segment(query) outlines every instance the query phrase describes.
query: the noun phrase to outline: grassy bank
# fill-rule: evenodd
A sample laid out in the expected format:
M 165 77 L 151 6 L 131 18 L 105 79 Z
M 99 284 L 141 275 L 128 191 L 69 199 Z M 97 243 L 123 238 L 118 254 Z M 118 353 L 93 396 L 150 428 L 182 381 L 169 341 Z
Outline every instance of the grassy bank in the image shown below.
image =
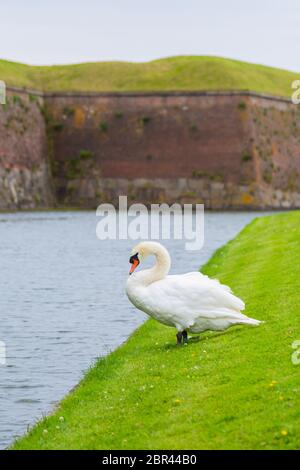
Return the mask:
M 299 74 L 279 69 L 224 58 L 200 56 L 184 56 L 167 58 L 144 63 L 114 62 L 106 62 L 86 63 L 71 65 L 47 66 L 30 66 L 18 63 L 0 60 L 0 79 L 6 81 L 7 85 L 31 88 L 47 91 L 116 91 L 120 92 L 133 91 L 196 90 L 250 90 L 274 95 L 291 97 L 291 82 L 299 78 Z
M 201 335 L 201 340 L 192 342 L 186 347 L 176 347 L 174 331 L 151 320 L 138 329 L 125 344 L 106 358 L 99 361 L 74 391 L 64 399 L 53 415 L 40 422 L 22 439 L 15 443 L 14 449 L 183 449 L 300 448 L 300 366 L 291 364 L 292 342 L 300 338 L 299 318 L 300 280 L 300 212 L 293 212 L 258 219 L 245 228 L 237 238 L 218 251 L 204 268 L 204 272 L 230 285 L 247 303 L 246 313 L 267 322 L 257 328 L 237 326 L 223 333 L 206 333 Z

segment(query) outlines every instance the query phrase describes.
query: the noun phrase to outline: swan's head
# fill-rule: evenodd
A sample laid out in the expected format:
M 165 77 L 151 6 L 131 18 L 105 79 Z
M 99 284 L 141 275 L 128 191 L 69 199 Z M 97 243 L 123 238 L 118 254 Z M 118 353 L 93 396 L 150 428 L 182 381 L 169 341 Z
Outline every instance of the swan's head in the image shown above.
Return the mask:
M 129 274 L 132 274 L 141 262 L 151 255 L 159 256 L 167 258 L 168 263 L 170 263 L 170 258 L 168 253 L 166 249 L 158 242 L 147 241 L 145 242 L 141 242 L 132 249 L 131 254 L 129 261 L 131 264 L 131 268 Z

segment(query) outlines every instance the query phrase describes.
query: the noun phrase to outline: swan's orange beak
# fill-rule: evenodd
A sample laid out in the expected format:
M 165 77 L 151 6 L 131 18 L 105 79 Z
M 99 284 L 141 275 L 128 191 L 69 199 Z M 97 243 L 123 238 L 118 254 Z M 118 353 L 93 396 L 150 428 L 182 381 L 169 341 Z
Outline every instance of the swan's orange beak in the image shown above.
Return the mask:
M 138 258 L 138 254 L 131 256 L 129 261 L 132 265 L 130 269 L 129 274 L 132 274 L 139 264 L 140 262 Z

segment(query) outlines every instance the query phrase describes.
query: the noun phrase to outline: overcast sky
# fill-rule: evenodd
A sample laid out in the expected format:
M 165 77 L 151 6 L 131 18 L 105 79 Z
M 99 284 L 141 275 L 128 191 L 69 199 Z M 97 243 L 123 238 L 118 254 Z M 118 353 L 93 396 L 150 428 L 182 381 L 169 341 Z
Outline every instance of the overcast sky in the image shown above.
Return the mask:
M 0 58 L 35 64 L 73 63 L 87 61 L 119 60 L 138 61 L 146 61 L 157 58 L 178 55 L 213 55 L 227 57 L 300 71 L 300 0 L 118 0 L 0 0 Z

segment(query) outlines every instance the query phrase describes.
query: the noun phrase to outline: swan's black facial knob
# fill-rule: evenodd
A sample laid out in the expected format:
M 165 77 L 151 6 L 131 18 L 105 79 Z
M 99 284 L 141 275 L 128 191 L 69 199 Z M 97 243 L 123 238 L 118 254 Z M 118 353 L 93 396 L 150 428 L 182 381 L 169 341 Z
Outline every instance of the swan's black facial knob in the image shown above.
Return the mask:
M 140 262 L 138 257 L 138 253 L 136 253 L 136 254 L 130 257 L 129 262 L 132 264 L 129 274 L 132 274 L 136 268 L 139 264 Z
M 138 257 L 138 253 L 135 253 L 137 254 L 131 256 L 129 260 L 130 263 L 132 264 L 135 260 L 139 261 Z

